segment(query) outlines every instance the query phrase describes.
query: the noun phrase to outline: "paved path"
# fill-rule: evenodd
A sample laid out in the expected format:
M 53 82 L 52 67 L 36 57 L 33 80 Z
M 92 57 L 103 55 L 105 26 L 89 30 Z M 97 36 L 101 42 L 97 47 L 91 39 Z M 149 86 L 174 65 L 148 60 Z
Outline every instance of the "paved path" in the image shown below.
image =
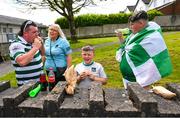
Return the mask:
M 11 65 L 11 61 L 7 61 L 0 64 L 0 77 L 10 72 L 14 71 L 14 68 L 12 64 Z M 106 43 L 100 44 L 93 46 L 96 48 L 98 48 L 112 45 L 117 43 L 119 42 L 110 42 Z M 76 52 L 81 50 L 81 48 L 77 48 L 79 49 L 74 49 L 73 52 Z

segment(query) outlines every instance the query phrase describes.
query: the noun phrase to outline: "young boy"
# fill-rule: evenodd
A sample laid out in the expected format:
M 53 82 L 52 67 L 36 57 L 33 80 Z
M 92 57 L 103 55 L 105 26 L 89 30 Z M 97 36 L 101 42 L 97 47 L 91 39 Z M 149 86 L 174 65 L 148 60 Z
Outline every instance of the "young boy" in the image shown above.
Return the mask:
M 101 82 L 102 84 L 106 84 L 107 79 L 106 72 L 105 74 L 104 69 L 101 64 L 93 61 L 94 53 L 94 48 L 92 46 L 88 45 L 83 47 L 82 46 L 82 51 L 81 55 L 83 59 L 83 62 L 80 63 L 76 65 L 75 70 L 77 71 L 78 75 L 78 81 L 77 79 L 80 88 L 89 88 L 91 84 L 92 80 L 93 81 Z

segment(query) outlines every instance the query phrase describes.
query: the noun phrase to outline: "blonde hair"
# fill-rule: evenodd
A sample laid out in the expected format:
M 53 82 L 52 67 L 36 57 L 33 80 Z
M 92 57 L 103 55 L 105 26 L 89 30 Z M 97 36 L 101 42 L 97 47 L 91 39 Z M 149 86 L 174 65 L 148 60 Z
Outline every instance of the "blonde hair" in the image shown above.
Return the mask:
M 64 39 L 66 39 L 66 38 L 61 28 L 58 24 L 53 24 L 49 26 L 48 30 L 48 34 L 49 38 L 50 36 L 49 30 L 52 29 L 56 30 L 59 34 L 60 37 Z

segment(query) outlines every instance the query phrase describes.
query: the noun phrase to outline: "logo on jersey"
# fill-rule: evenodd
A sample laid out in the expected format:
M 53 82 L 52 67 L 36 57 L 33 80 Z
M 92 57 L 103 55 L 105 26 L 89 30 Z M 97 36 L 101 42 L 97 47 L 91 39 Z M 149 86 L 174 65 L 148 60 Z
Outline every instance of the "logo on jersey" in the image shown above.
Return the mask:
M 92 72 L 96 72 L 96 68 L 94 67 L 92 67 L 91 70 Z

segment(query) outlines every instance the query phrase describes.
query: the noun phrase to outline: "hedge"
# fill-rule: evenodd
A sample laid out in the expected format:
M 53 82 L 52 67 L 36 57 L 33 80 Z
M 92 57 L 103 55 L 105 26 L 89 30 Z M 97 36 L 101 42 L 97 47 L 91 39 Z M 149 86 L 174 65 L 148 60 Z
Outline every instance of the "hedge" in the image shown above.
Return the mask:
M 76 29 L 78 27 L 95 26 L 101 26 L 105 24 L 120 24 L 127 23 L 129 18 L 132 15 L 130 14 L 122 13 L 119 13 L 115 14 L 110 14 L 106 15 L 100 14 L 88 14 L 80 15 L 76 17 L 75 18 L 75 25 Z M 59 18 L 54 22 L 60 25 L 62 29 L 64 29 L 69 28 L 68 24 L 67 19 L 66 20 L 63 16 L 63 18 Z M 163 15 L 162 13 L 156 10 L 152 10 L 147 12 L 149 16 L 149 20 L 153 20 L 155 16 L 158 16 Z

